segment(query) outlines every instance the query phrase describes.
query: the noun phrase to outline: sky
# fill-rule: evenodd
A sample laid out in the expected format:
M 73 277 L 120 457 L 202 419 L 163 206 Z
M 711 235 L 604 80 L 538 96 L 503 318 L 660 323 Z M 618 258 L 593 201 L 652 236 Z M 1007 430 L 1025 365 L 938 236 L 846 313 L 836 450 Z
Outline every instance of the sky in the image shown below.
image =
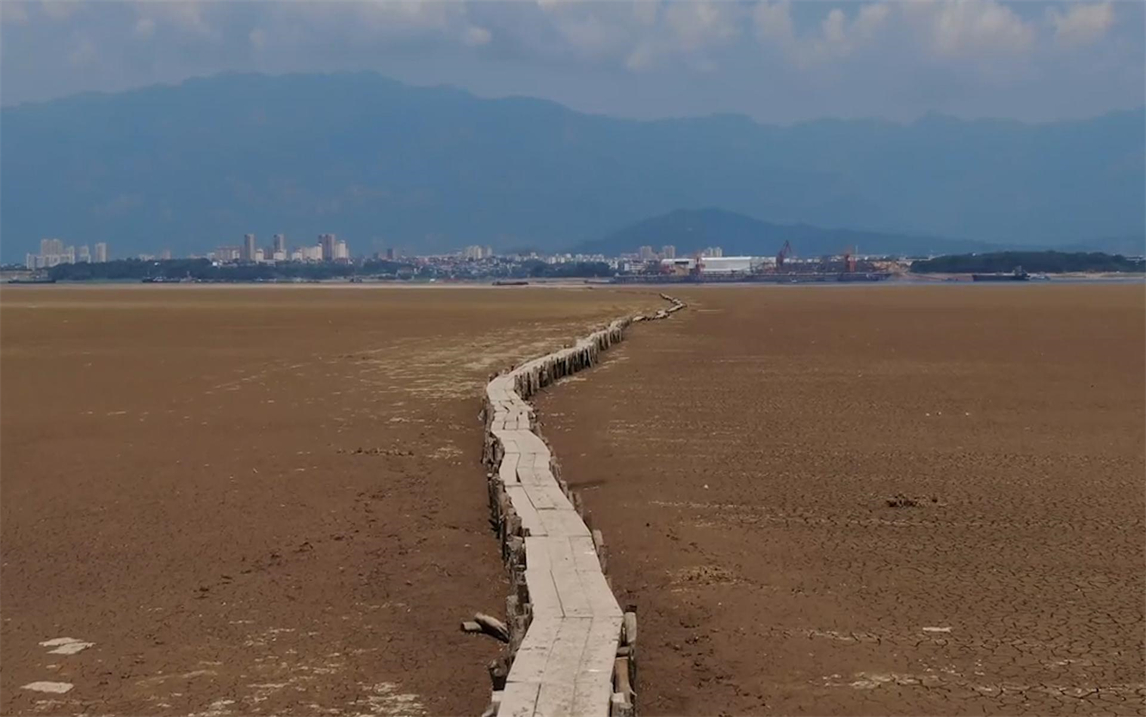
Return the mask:
M 1146 4 L 1139 2 L 1000 2 L 993 0 L 830 2 L 763 0 L 758 2 L 521 0 L 512 2 L 403 0 L 361 2 L 85 1 L 80 2 L 0 0 L 0 104 L 46 100 L 84 91 L 115 91 L 231 71 L 272 73 L 372 70 L 414 85 L 453 85 L 487 97 L 522 95 L 551 99 L 581 111 L 642 119 L 732 113 L 783 124 L 827 117 L 909 120 L 934 112 L 970 118 L 995 117 L 1037 122 L 1088 117 L 1146 104 Z

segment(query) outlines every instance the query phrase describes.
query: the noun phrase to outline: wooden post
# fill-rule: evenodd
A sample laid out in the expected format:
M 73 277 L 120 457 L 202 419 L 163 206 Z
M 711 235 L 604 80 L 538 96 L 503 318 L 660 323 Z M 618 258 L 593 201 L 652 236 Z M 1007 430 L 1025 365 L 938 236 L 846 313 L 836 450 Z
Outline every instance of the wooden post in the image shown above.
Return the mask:
M 508 660 L 504 657 L 498 657 L 489 663 L 488 670 L 490 676 L 494 691 L 499 691 L 504 690 L 509 670 Z

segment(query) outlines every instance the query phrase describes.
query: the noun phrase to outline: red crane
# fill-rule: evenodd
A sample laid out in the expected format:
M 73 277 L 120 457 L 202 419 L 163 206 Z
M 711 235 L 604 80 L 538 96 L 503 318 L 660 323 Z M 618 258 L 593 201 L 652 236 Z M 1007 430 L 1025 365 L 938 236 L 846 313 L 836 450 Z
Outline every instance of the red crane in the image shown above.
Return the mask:
M 849 246 L 844 252 L 843 258 L 844 260 L 844 270 L 847 272 L 856 272 L 856 258 L 854 254 L 855 250 L 853 246 Z
M 782 270 L 785 260 L 792 254 L 792 249 L 790 243 L 786 240 L 780 251 L 776 256 L 776 267 L 777 271 Z

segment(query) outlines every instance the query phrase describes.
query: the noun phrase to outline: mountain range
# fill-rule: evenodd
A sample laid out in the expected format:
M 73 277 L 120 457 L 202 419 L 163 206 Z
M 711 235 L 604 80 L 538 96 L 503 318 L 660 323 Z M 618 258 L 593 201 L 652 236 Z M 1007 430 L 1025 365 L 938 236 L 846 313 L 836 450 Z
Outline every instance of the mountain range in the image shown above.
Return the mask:
M 931 114 L 907 125 L 877 120 L 824 120 L 788 126 L 763 125 L 738 115 L 639 121 L 579 113 L 552 102 L 527 98 L 484 99 L 454 88 L 407 86 L 371 72 L 321 75 L 222 75 L 113 94 L 87 94 L 0 109 L 3 149 L 0 165 L 0 247 L 5 261 L 18 261 L 44 237 L 59 237 L 69 245 L 107 241 L 118 256 L 169 248 L 178 254 L 238 243 L 250 231 L 265 245 L 273 233 L 285 232 L 291 245 L 313 243 L 320 232 L 336 232 L 358 254 L 392 246 L 414 252 L 444 251 L 472 244 L 557 250 L 615 240 L 621 227 L 682 208 L 716 207 L 787 228 L 804 242 L 801 226 L 831 227 L 824 252 L 852 243 L 874 251 L 872 233 L 915 254 L 954 240 L 1013 246 L 1087 245 L 1101 237 L 1126 237 L 1141 244 L 1146 203 L 1146 110 L 1122 111 L 1087 120 L 1030 125 L 1006 120 L 967 121 Z M 734 251 L 737 244 L 718 233 L 705 241 Z M 684 239 L 656 238 L 639 243 L 685 244 Z M 733 232 L 736 221 L 716 221 Z
M 785 225 L 766 222 L 745 215 L 714 208 L 696 210 L 678 210 L 634 223 L 601 239 L 585 243 L 575 248 L 579 252 L 611 256 L 633 252 L 642 245 L 648 245 L 659 251 L 663 245 L 672 245 L 680 256 L 691 255 L 707 247 L 719 246 L 727 256 L 733 255 L 774 256 L 787 241 L 797 256 L 807 257 L 839 254 L 850 248 L 859 253 L 906 255 L 929 255 L 989 251 L 998 247 L 990 243 L 940 237 L 845 229 L 827 229 L 803 224 Z

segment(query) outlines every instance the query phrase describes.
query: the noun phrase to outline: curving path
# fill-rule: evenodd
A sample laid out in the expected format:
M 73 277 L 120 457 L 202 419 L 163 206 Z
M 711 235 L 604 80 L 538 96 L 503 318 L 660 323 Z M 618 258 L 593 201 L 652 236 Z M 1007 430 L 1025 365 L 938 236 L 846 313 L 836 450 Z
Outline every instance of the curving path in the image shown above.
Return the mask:
M 635 674 L 636 614 L 621 611 L 606 577 L 606 551 L 600 531 L 591 530 L 584 519 L 579 497 L 568 489 L 548 445 L 536 433 L 532 407 L 525 401 L 541 388 L 563 377 L 596 364 L 600 353 L 623 338 L 625 330 L 634 322 L 666 318 L 685 305 L 663 294 L 673 305 L 650 316 L 625 317 L 581 339 L 575 345 L 530 361 L 491 380 L 486 389 L 485 417 L 487 428 L 485 460 L 490 467 L 489 481 L 491 516 L 501 540 L 503 557 L 510 571 L 514 590 L 507 600 L 510 640 L 508 656 L 490 666 L 495 689 L 488 714 L 500 717 L 534 717 L 632 715 L 633 707 L 632 681 Z

